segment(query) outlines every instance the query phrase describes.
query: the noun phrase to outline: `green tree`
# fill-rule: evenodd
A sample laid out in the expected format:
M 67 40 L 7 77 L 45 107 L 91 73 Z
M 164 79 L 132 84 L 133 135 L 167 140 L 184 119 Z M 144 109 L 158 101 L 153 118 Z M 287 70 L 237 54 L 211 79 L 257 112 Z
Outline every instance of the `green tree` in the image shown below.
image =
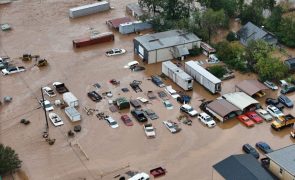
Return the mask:
M 287 46 L 291 47 L 295 47 L 295 20 L 290 17 L 287 17 L 282 19 L 278 32 L 279 40 L 284 44 Z
M 159 0 L 138 0 L 138 2 L 141 8 L 143 8 L 147 9 L 150 14 L 152 11 L 153 15 L 155 15 L 155 13 L 159 12 L 158 9 L 161 5 L 161 2 L 163 1 Z
M 278 7 L 274 7 L 270 16 L 266 20 L 266 28 L 270 31 L 275 33 L 278 32 L 279 28 L 280 25 L 282 20 L 283 10 L 280 6 L 276 6 Z
M 18 156 L 13 149 L 7 146 L 6 147 L 2 144 L 0 144 L 0 175 L 4 175 L 8 173 L 10 173 L 21 167 L 21 162 L 18 157 Z
M 208 71 L 214 75 L 215 76 L 219 78 L 220 78 L 224 77 L 222 76 L 225 75 L 227 71 L 226 70 L 223 66 L 219 65 L 216 65 L 208 67 Z
M 259 26 L 262 25 L 262 24 L 264 20 L 262 12 L 263 12 L 263 8 L 250 4 L 252 5 L 244 5 L 244 6 L 241 11 L 240 16 L 240 18 L 242 22 L 242 24 L 245 24 L 250 21 L 251 22 Z
M 288 71 L 288 69 L 278 58 L 268 57 L 260 57 L 255 67 L 260 79 L 263 80 L 277 80 L 281 79 L 285 77 Z

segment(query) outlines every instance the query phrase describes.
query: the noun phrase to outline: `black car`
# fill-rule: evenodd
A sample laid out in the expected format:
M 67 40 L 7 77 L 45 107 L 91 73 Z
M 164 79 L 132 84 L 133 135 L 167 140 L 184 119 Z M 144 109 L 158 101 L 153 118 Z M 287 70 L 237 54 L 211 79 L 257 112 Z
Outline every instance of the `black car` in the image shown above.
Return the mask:
M 90 99 L 95 102 L 98 102 L 102 100 L 102 98 L 97 92 L 93 91 L 89 92 L 87 94 Z
M 255 148 L 254 148 L 249 144 L 244 144 L 242 148 L 245 153 L 253 155 L 257 160 L 260 156 L 259 155 L 259 154 Z
M 273 151 L 267 143 L 260 141 L 262 142 L 257 142 L 256 145 L 256 147 L 266 154 L 269 153 L 273 152 Z
M 284 95 L 280 95 L 278 98 L 278 102 L 279 101 L 287 107 L 289 108 L 293 108 L 293 103 L 288 97 Z
M 287 94 L 295 91 L 295 86 L 287 86 L 284 88 L 282 88 L 280 92 L 283 94 Z
M 281 111 L 283 111 L 284 107 L 284 105 L 277 100 L 272 98 L 267 98 L 265 102 L 267 105 L 272 105 L 276 107 Z
M 188 104 L 190 102 L 191 98 L 190 96 L 186 95 L 180 95 L 180 97 L 177 97 L 177 101 L 182 104 Z
M 156 85 L 159 87 L 164 87 L 165 85 L 161 79 L 159 78 L 161 77 L 155 76 L 151 76 L 151 81 Z
M 139 122 L 144 123 L 142 122 L 147 122 L 148 120 L 146 116 L 145 116 L 143 111 L 141 110 L 132 110 L 131 113 Z

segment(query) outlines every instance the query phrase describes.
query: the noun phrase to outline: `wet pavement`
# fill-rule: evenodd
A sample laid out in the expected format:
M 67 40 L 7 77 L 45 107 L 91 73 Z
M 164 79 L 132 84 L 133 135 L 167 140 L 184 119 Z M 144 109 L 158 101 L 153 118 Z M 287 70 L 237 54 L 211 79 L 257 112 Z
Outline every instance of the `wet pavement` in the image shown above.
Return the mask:
M 130 2 L 137 2 L 132 0 L 118 1 L 110 1 L 114 9 L 110 11 L 76 19 L 68 19 L 68 8 L 92 2 L 91 0 L 80 1 L 48 0 L 20 0 L 8 5 L 0 6 L 0 22 L 9 22 L 14 29 L 9 32 L 0 32 L 0 54 L 11 56 L 15 65 L 23 65 L 27 68 L 27 72 L 6 76 L 0 76 L 0 94 L 1 98 L 8 95 L 14 97 L 11 104 L 0 107 L 0 142 L 15 149 L 23 162 L 21 171 L 15 175 L 15 179 L 60 179 L 64 180 L 83 179 L 113 179 L 117 175 L 130 170 L 149 172 L 149 170 L 159 166 L 165 167 L 168 172 L 162 179 L 212 179 L 212 165 L 233 154 L 242 153 L 241 146 L 245 143 L 253 144 L 262 140 L 268 142 L 275 150 L 295 142 L 289 136 L 290 129 L 285 129 L 279 132 L 275 132 L 270 128 L 270 124 L 265 122 L 249 129 L 234 119 L 223 124 L 218 123 L 217 127 L 210 129 L 204 126 L 194 117 L 192 126 L 181 125 L 182 131 L 177 134 L 171 134 L 162 124 L 162 120 L 175 120 L 180 115 L 178 103 L 174 99 L 170 98 L 175 110 L 166 110 L 160 99 L 153 100 L 143 107 L 152 109 L 161 117 L 157 120 L 151 121 L 156 128 L 157 137 L 153 139 L 146 139 L 142 126 L 133 119 L 134 127 L 126 127 L 119 117 L 127 111 L 112 113 L 108 110 L 107 97 L 101 103 L 94 103 L 87 97 L 86 92 L 96 89 L 91 85 L 98 83 L 102 86 L 98 92 L 112 91 L 115 97 L 123 96 L 128 98 L 145 97 L 148 90 L 152 90 L 156 92 L 162 90 L 148 80 L 150 75 L 161 74 L 161 64 L 144 65 L 147 71 L 133 72 L 122 67 L 130 61 L 139 59 L 133 53 L 133 39 L 136 34 L 122 35 L 115 31 L 115 41 L 76 50 L 72 48 L 72 40 L 90 34 L 92 28 L 100 32 L 111 31 L 105 24 L 105 20 L 125 16 L 125 6 Z M 48 85 L 52 87 L 54 81 L 64 82 L 71 92 L 78 97 L 80 104 L 78 109 L 82 114 L 82 123 L 71 123 L 61 109 L 55 108 L 54 112 L 61 116 L 65 124 L 60 127 L 53 127 L 50 121 L 50 137 L 56 139 L 54 146 L 49 146 L 42 137 L 45 126 L 44 113 L 36 100 L 41 98 L 40 87 Z M 82 107 L 95 108 L 110 115 L 118 121 L 120 127 L 116 129 L 111 129 L 104 120 L 100 120 L 95 116 L 87 116 Z M 198 107 L 203 99 L 210 100 L 219 96 L 212 95 L 201 86 L 195 82 L 194 90 L 188 93 L 192 98 L 192 105 L 200 111 Z M 48 60 L 49 66 L 41 69 L 34 67 L 32 62 L 25 63 L 17 58 L 26 52 L 40 55 Z M 235 84 L 244 79 L 252 79 L 256 76 L 249 74 L 241 74 L 236 72 L 236 78 L 224 81 L 222 93 L 233 92 Z M 104 52 L 113 47 L 127 49 L 127 54 L 119 56 L 105 57 Z M 130 88 L 129 83 L 134 80 L 141 80 L 143 93 L 136 93 Z M 78 124 L 82 124 L 82 131 L 73 138 L 67 137 L 67 131 Z M 30 120 L 32 124 L 25 126 L 18 122 L 23 118 Z M 113 78 L 120 81 L 120 86 L 114 86 L 108 81 Z M 167 78 L 164 83 L 171 84 L 175 90 L 182 90 Z M 275 97 L 278 92 L 267 91 L 267 96 Z M 52 102 L 56 99 L 62 99 L 61 94 L 53 98 L 45 97 Z M 126 86 L 130 91 L 126 94 L 120 90 Z M 290 98 L 295 101 L 295 94 L 290 94 Z M 193 59 L 205 59 L 204 55 Z M 265 102 L 263 97 L 260 101 Z M 295 114 L 294 110 L 289 111 Z

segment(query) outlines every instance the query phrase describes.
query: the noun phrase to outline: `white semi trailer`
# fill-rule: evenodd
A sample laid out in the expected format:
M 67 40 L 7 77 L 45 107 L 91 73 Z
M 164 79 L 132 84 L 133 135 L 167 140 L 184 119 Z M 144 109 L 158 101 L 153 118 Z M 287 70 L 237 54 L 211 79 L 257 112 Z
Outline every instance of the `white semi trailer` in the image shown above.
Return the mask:
M 196 62 L 194 61 L 189 61 L 185 63 L 185 72 L 192 76 L 195 80 L 203 86 L 213 94 L 220 92 L 221 92 L 221 80 L 216 77 L 201 66 Z
M 162 73 L 163 73 L 183 89 L 186 90 L 192 90 L 193 88 L 193 78 L 178 67 L 170 61 L 167 61 L 162 63 Z
M 100 2 L 94 3 L 72 8 L 69 11 L 69 15 L 71 18 L 75 18 L 84 16 L 100 12 L 105 11 L 110 9 L 110 3 L 106 1 L 102 1 Z

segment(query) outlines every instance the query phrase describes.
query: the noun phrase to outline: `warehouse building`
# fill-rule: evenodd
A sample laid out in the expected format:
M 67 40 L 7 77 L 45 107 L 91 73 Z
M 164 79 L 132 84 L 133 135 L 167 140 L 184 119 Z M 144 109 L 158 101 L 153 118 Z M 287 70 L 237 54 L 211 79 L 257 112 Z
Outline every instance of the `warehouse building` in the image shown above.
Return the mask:
M 189 51 L 195 47 L 200 48 L 201 39 L 194 34 L 179 30 L 170 30 L 172 31 L 161 32 L 159 33 L 149 34 L 137 37 L 134 40 L 134 51 L 139 57 L 143 59 L 143 61 L 149 64 L 170 60 L 175 59 L 173 58 L 178 58 L 184 60 L 185 56 L 189 55 Z
M 265 90 L 270 89 L 264 85 L 257 80 L 243 80 L 243 81 L 239 83 L 235 86 L 236 88 L 237 89 L 244 92 L 250 96 L 255 97 L 259 96 L 259 94 L 264 94 L 263 90 Z
M 256 109 L 260 108 L 260 106 L 259 102 L 254 99 L 245 93 L 243 92 L 235 92 L 231 93 L 225 94 L 221 97 L 230 103 L 237 107 L 242 111 L 245 112 L 250 111 L 254 111 Z

